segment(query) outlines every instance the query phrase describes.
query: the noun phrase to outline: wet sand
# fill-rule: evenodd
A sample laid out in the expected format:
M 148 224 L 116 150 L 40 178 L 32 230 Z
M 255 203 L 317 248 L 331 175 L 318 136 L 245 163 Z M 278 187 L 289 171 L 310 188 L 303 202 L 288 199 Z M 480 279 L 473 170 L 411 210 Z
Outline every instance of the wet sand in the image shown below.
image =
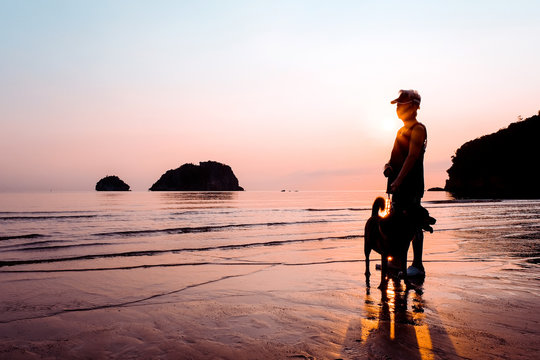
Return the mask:
M 55 310 L 52 302 L 47 314 L 21 319 L 10 315 L 9 304 L 5 304 L 0 327 L 0 359 L 53 359 L 58 358 L 89 359 L 123 358 L 206 359 L 534 359 L 540 350 L 540 319 L 539 282 L 536 264 L 526 267 L 521 259 L 479 259 L 465 253 L 451 231 L 426 235 L 425 264 L 428 275 L 424 283 L 408 290 L 393 281 L 385 292 L 376 288 L 380 274 L 372 261 L 372 288 L 366 288 L 361 237 L 350 246 L 337 242 L 334 248 L 321 249 L 316 247 L 302 249 L 303 244 L 295 244 L 272 255 L 281 262 L 260 263 L 238 264 L 238 260 L 207 266 L 162 267 L 141 270 L 147 279 L 170 285 L 168 290 L 156 295 L 149 289 L 138 298 L 102 306 L 74 305 L 75 311 Z M 38 287 L 60 276 L 82 276 L 71 273 L 51 273 L 33 282 Z M 3 275 L 13 277 L 6 282 L 17 284 L 17 273 Z M 290 256 L 305 249 L 305 258 Z M 131 272 L 132 281 L 137 284 L 137 275 Z M 58 290 L 57 297 L 70 296 Z M 25 301 L 31 308 L 32 300 L 29 296 Z M 98 270 L 91 276 L 100 276 Z

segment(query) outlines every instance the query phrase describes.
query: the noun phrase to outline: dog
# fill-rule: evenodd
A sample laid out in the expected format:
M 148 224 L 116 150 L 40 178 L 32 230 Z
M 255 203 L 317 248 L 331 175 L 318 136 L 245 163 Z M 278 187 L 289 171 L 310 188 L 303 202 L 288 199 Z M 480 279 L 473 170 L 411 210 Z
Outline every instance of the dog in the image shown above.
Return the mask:
M 381 281 L 379 288 L 384 288 L 387 284 L 389 272 L 388 264 L 389 260 L 398 264 L 398 278 L 403 278 L 408 285 L 406 266 L 407 268 L 407 253 L 411 242 L 416 233 L 422 229 L 433 232 L 431 225 L 435 224 L 436 220 L 430 216 L 427 210 L 420 205 L 406 209 L 391 209 L 389 213 L 383 217 L 378 214 L 386 208 L 386 203 L 385 199 L 381 197 L 377 197 L 373 203 L 371 217 L 366 221 L 364 232 L 364 249 L 366 269 L 365 273 L 367 286 L 369 286 L 369 257 L 372 250 L 373 250 L 381 255 Z

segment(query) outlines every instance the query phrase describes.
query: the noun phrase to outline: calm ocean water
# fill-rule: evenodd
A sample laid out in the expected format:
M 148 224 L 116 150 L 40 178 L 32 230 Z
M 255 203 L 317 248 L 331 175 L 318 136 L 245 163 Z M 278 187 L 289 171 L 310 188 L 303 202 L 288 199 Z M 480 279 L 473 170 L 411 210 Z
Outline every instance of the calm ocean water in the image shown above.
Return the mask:
M 4 323 L 21 319 L 48 316 L 67 311 L 92 309 L 146 301 L 175 292 L 164 272 L 191 277 L 193 281 L 207 270 L 220 266 L 245 268 L 264 264 L 301 265 L 312 263 L 349 262 L 363 262 L 363 228 L 374 198 L 382 193 L 372 192 L 212 192 L 189 193 L 175 192 L 121 192 L 117 193 L 80 192 L 76 193 L 0 193 L 0 281 L 2 288 L 0 296 L 0 322 Z M 443 192 L 426 193 L 423 204 L 437 220 L 435 234 L 447 233 L 448 241 L 458 245 L 460 256 L 470 259 L 505 259 L 536 280 L 540 250 L 540 200 L 470 201 L 455 201 Z M 429 234 L 425 252 L 426 261 L 443 261 L 452 254 L 429 254 Z M 197 272 L 183 272 L 186 267 L 197 267 Z

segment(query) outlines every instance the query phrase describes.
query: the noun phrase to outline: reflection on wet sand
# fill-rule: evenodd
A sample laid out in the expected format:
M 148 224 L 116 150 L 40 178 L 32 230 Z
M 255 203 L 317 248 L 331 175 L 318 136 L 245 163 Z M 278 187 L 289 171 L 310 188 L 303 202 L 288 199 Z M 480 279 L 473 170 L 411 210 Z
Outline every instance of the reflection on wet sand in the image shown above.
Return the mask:
M 351 359 L 368 358 L 386 358 L 430 360 L 437 358 L 437 349 L 434 344 L 444 345 L 444 357 L 449 358 L 459 358 L 444 328 L 432 329 L 430 324 L 441 323 L 439 319 L 430 319 L 438 316 L 436 311 L 430 311 L 429 315 L 425 314 L 425 302 L 422 297 L 423 289 L 422 282 L 412 282 L 411 286 L 403 287 L 400 281 L 390 278 L 386 289 L 380 290 L 380 298 L 376 298 L 367 287 L 364 302 L 365 317 L 350 322 L 342 352 L 343 358 Z M 354 346 L 354 343 L 363 345 L 362 347 Z M 438 339 L 433 339 L 434 335 Z M 360 354 L 359 349 L 363 349 Z

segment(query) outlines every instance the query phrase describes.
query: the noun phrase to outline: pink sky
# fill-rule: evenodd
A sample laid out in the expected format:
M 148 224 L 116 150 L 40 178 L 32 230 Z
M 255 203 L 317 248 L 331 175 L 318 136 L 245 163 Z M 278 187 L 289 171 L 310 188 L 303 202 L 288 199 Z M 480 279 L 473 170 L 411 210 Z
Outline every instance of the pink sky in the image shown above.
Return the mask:
M 420 0 L 412 7 L 391 1 L 380 4 L 345 2 L 333 5 L 326 2 L 274 2 L 266 4 L 245 1 L 184 3 L 94 2 L 85 5 L 32 3 L 0 5 L 1 35 L 5 50 L 0 60 L 0 152 L 0 191 L 69 190 L 91 190 L 102 176 L 116 174 L 137 190 L 147 190 L 163 172 L 187 162 L 214 160 L 230 165 L 246 190 L 360 190 L 385 188 L 385 180 L 381 173 L 400 123 L 390 102 L 400 89 L 417 89 L 423 97 L 418 119 L 428 127 L 428 146 L 425 165 L 427 187 L 443 186 L 454 150 L 467 141 L 509 125 L 519 116 L 528 117 L 540 111 L 540 53 L 536 45 L 540 29 L 537 20 L 540 8 L 537 2 L 459 2 L 437 6 Z

